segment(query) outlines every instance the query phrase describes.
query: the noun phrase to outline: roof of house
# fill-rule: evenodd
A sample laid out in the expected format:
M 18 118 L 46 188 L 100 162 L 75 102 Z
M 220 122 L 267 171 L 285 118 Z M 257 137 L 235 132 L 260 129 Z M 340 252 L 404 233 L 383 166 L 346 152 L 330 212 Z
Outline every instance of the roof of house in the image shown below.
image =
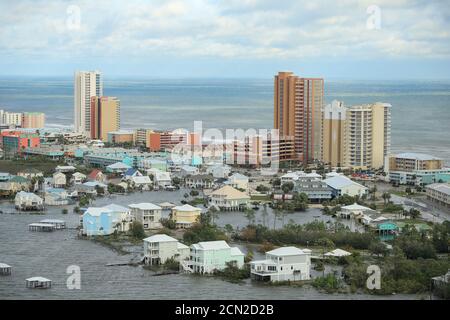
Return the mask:
M 98 186 L 104 188 L 108 186 L 100 182 L 94 181 L 89 181 L 82 184 L 82 185 L 90 187 L 94 187 Z
M 0 268 L 10 268 L 11 266 L 5 263 L 0 263 Z
M 130 179 L 132 179 L 132 181 L 138 184 L 150 184 L 151 182 L 151 180 L 149 176 L 134 176 Z
M 250 198 L 247 194 L 236 189 L 231 186 L 227 185 L 224 186 L 212 192 L 211 195 L 215 195 L 224 196 L 228 199 L 250 199 Z
M 92 170 L 89 174 L 88 177 L 92 179 L 95 179 L 99 173 L 102 174 L 102 171 L 98 169 L 96 169 Z
M 225 241 L 221 240 L 217 241 L 209 241 L 201 242 L 191 245 L 197 250 L 214 250 L 229 249 L 230 247 Z
M 28 183 L 28 180 L 25 178 L 21 176 L 16 176 L 12 177 L 9 181 L 9 182 L 22 183 Z
M 333 176 L 335 177 L 328 178 L 324 180 L 327 184 L 328 185 L 334 189 L 340 189 L 342 188 L 354 184 L 352 185 L 357 185 L 363 188 L 366 188 L 367 190 L 367 187 L 355 182 L 352 180 L 344 176 Z
M 112 169 L 129 169 L 132 167 L 122 162 L 117 162 L 107 166 L 107 168 Z
M 82 173 L 78 172 L 76 172 L 71 175 L 74 177 L 86 177 L 86 175 Z
M 83 216 L 88 214 L 92 216 L 99 216 L 104 213 L 112 213 L 113 211 L 108 209 L 104 207 L 89 207 L 85 212 L 83 215 Z
M 189 249 L 189 246 L 186 245 L 180 242 L 178 242 L 177 245 L 177 249 Z
M 351 253 L 344 250 L 338 248 L 332 251 L 328 252 L 323 255 L 328 256 L 340 257 L 347 256 L 351 255 Z
M 117 212 L 129 212 L 130 210 L 129 208 L 119 205 L 112 203 L 103 207 L 106 208 L 112 211 Z
M 54 169 L 59 170 L 74 170 L 77 169 L 73 166 L 67 165 L 69 166 L 61 166 L 59 165 Z
M 43 277 L 38 277 L 40 276 L 36 277 L 27 278 L 26 281 L 31 281 L 46 282 L 51 282 L 51 280 Z
M 283 247 L 279 248 L 266 252 L 266 254 L 268 254 L 278 256 L 283 256 L 300 255 L 307 254 L 311 252 L 309 249 L 303 249 L 303 250 L 296 247 L 290 246 L 286 247 Z
M 129 204 L 128 206 L 131 208 L 135 208 L 141 210 L 159 210 L 162 208 L 152 203 L 137 203 L 135 204 Z
M 141 173 L 136 169 L 134 168 L 130 168 L 124 173 L 126 177 L 127 176 L 131 176 L 135 174 L 137 172 Z
M 246 180 L 250 179 L 246 176 L 242 174 L 238 173 L 236 173 L 232 174 L 229 178 L 231 180 L 236 180 L 234 179 L 242 180 Z
M 144 239 L 143 241 L 150 242 L 178 242 L 178 240 L 165 234 L 158 234 L 151 236 Z
M 181 206 L 177 206 L 173 207 L 173 210 L 180 211 L 184 211 L 188 212 L 193 211 L 200 211 L 203 209 L 196 207 L 192 206 L 188 204 L 185 204 Z
M 172 208 L 176 206 L 175 204 L 168 202 L 164 202 L 157 204 L 161 207 L 165 207 Z
M 341 209 L 352 210 L 371 210 L 370 208 L 363 206 L 360 205 L 356 203 L 353 204 L 341 207 L 343 208 Z
M 21 197 L 31 198 L 39 200 L 42 200 L 42 198 L 35 194 L 31 192 L 30 192 L 21 191 L 16 194 L 16 197 L 23 198 Z
M 231 255 L 234 256 L 244 256 L 244 253 L 237 247 L 231 247 Z
M 401 153 L 396 155 L 395 157 L 398 158 L 409 159 L 425 161 L 426 160 L 442 160 L 439 158 L 431 155 L 420 153 L 415 153 L 409 152 L 411 153 Z

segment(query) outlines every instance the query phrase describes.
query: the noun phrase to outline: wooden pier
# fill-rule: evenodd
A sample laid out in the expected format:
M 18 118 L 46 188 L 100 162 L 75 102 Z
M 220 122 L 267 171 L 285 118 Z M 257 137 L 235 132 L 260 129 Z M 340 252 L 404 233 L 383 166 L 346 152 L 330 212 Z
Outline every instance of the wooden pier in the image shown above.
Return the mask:
M 51 280 L 46 278 L 40 277 L 34 277 L 26 279 L 26 287 L 29 288 L 43 288 L 41 289 L 51 288 L 52 282 Z

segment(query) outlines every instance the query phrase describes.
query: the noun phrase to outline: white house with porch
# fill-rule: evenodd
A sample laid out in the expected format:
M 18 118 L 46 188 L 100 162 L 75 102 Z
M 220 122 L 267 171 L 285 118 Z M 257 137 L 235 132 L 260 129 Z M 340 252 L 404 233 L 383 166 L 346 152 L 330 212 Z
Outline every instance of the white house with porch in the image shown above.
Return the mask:
M 250 263 L 251 267 L 251 279 L 259 281 L 275 282 L 282 281 L 289 281 L 310 280 L 311 250 L 307 249 L 301 249 L 294 247 L 282 247 L 266 252 L 266 259 L 253 261 Z
M 58 188 L 64 188 L 66 185 L 66 175 L 63 173 L 58 171 L 54 173 L 52 179 L 52 183 L 53 187 Z
M 189 267 L 193 272 L 200 273 L 210 273 L 216 270 L 222 270 L 226 268 L 228 262 L 234 262 L 238 268 L 242 268 L 244 264 L 244 255 L 238 247 L 230 247 L 225 241 L 221 240 L 219 241 L 211 241 L 201 242 L 191 245 L 190 249 L 190 260 L 188 263 Z
M 169 236 L 165 234 L 158 234 L 144 239 L 144 262 L 149 265 L 156 265 L 165 263 L 167 260 L 172 258 L 176 260 L 181 262 L 189 258 L 190 254 L 190 248 L 187 246 L 181 243 L 176 239 Z
M 135 204 L 130 204 L 128 208 L 131 208 L 131 213 L 136 220 L 142 223 L 144 229 L 157 229 L 162 227 L 160 220 L 161 218 L 161 214 L 162 208 L 154 204 L 150 203 L 139 203 Z

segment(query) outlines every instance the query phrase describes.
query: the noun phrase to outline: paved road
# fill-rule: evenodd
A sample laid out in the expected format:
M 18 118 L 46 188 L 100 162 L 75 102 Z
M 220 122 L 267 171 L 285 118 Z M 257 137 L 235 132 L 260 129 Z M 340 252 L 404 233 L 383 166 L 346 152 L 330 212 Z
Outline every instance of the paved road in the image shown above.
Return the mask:
M 403 205 L 406 210 L 409 210 L 410 208 L 414 208 L 421 211 L 422 218 L 428 221 L 440 223 L 444 222 L 446 220 L 450 221 L 450 213 L 437 209 L 429 205 L 424 202 L 417 199 L 412 199 L 392 194 L 390 200 L 394 203 Z

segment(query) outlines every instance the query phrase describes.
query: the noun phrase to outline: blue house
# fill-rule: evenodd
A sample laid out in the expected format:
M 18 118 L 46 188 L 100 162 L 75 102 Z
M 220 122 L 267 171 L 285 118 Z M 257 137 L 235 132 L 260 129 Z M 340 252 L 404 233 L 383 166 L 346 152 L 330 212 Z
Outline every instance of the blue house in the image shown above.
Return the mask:
M 116 230 L 116 226 L 121 222 L 120 213 L 104 207 L 89 207 L 83 215 L 82 222 L 82 226 L 83 234 L 89 236 L 97 236 L 108 235 L 112 234 Z

